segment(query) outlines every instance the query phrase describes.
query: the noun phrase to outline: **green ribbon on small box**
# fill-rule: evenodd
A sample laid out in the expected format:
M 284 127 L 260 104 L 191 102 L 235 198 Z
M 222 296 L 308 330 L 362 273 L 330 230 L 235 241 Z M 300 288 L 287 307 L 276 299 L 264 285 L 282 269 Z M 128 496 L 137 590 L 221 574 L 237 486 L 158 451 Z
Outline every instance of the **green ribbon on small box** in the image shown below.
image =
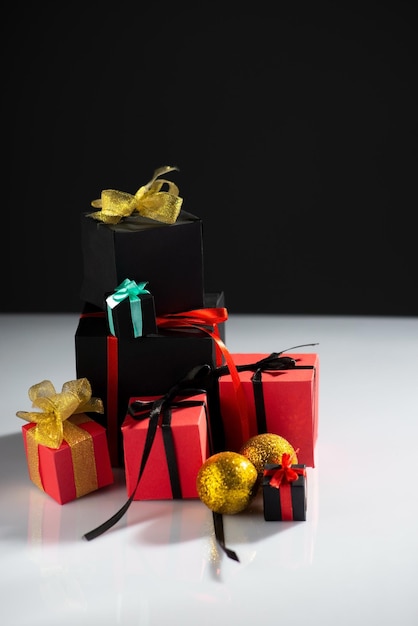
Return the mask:
M 116 336 L 113 320 L 112 310 L 119 304 L 127 298 L 129 298 L 134 335 L 135 338 L 142 336 L 143 324 L 142 308 L 141 301 L 139 297 L 141 295 L 150 293 L 145 287 L 148 281 L 137 283 L 134 281 L 126 278 L 115 290 L 113 294 L 106 298 L 109 327 L 111 334 Z

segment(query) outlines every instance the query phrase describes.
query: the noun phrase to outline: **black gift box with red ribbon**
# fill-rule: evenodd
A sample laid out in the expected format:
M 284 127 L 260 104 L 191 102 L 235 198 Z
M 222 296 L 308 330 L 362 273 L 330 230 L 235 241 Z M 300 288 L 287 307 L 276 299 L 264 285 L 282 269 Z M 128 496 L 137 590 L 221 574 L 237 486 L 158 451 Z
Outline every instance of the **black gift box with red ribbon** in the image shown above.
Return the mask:
M 104 413 L 93 418 L 106 427 L 112 466 L 116 467 L 124 465 L 121 428 L 130 398 L 134 396 L 163 395 L 193 368 L 199 365 L 216 367 L 219 357 L 216 343 L 211 335 L 204 331 L 194 327 L 170 328 L 158 328 L 158 334 L 131 340 L 116 337 L 109 334 L 105 314 L 96 307 L 87 305 L 81 315 L 75 335 L 76 368 L 77 378 L 85 377 L 89 380 L 94 395 L 103 399 Z M 216 394 L 211 394 L 211 404 L 217 402 Z M 223 301 L 223 292 L 217 295 L 219 304 Z M 216 438 L 216 423 L 213 430 Z
M 282 465 L 274 464 L 266 464 L 262 481 L 263 503 L 264 519 L 267 521 L 305 521 L 307 508 L 307 493 L 306 466 L 302 464 L 286 464 Z

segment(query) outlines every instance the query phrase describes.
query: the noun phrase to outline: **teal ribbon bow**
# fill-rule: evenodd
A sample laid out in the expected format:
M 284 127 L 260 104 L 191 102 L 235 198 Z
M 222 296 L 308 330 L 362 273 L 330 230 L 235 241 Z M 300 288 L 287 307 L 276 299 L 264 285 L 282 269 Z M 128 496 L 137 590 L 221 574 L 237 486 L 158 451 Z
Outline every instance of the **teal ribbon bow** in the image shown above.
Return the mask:
M 145 294 L 151 294 L 144 286 L 147 285 L 147 281 L 138 283 L 129 279 L 125 279 L 106 300 L 109 325 L 110 331 L 112 335 L 116 336 L 114 327 L 112 311 L 116 306 L 127 298 L 129 298 L 134 335 L 135 338 L 142 336 L 143 325 L 142 320 L 142 306 L 139 296 Z

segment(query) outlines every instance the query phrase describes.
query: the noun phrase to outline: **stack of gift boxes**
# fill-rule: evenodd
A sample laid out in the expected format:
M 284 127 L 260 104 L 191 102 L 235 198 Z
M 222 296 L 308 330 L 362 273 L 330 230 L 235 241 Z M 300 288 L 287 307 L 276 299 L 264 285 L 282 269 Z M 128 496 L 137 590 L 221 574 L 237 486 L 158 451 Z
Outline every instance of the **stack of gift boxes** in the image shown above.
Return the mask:
M 99 210 L 81 214 L 81 229 L 84 274 L 80 292 L 84 304 L 75 333 L 76 380 L 88 381 L 92 397 L 101 399 L 103 410 L 83 412 L 99 431 L 92 433 L 93 441 L 105 434 L 107 446 L 95 449 L 97 467 L 104 467 L 105 478 L 97 487 L 112 483 L 108 467 L 124 467 L 127 495 L 136 500 L 198 497 L 196 479 L 200 466 L 213 454 L 223 450 L 238 451 L 249 438 L 261 433 L 278 433 L 298 449 L 298 467 L 315 467 L 314 454 L 318 431 L 319 358 L 317 353 L 230 354 L 226 344 L 225 327 L 228 315 L 223 292 L 205 293 L 202 219 L 185 211 L 175 183 L 160 177 L 176 168 L 167 167 L 156 171 L 153 178 L 134 195 L 106 189 L 92 205 Z M 36 483 L 62 503 L 73 497 L 56 497 L 60 487 L 46 487 Z M 151 442 L 150 423 L 157 412 L 158 416 Z M 280 368 L 270 367 L 272 359 L 281 363 Z M 289 364 L 284 366 L 283 355 Z

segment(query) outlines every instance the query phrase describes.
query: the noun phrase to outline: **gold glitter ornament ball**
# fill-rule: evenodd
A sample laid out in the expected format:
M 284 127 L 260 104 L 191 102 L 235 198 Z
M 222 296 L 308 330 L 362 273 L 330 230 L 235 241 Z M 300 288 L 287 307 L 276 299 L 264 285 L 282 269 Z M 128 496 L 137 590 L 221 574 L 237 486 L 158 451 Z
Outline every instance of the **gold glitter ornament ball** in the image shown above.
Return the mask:
M 249 504 L 255 494 L 254 489 L 258 476 L 256 468 L 249 459 L 239 453 L 226 451 L 214 454 L 205 461 L 198 472 L 196 484 L 199 497 L 204 504 L 214 512 L 222 514 L 235 514 L 244 510 Z
M 283 453 L 287 453 L 293 455 L 292 464 L 298 464 L 296 452 L 292 445 L 284 438 L 276 434 L 266 433 L 254 436 L 247 441 L 240 449 L 240 454 L 248 458 L 255 467 L 257 471 L 259 480 L 262 478 L 263 472 L 266 464 L 280 464 Z

